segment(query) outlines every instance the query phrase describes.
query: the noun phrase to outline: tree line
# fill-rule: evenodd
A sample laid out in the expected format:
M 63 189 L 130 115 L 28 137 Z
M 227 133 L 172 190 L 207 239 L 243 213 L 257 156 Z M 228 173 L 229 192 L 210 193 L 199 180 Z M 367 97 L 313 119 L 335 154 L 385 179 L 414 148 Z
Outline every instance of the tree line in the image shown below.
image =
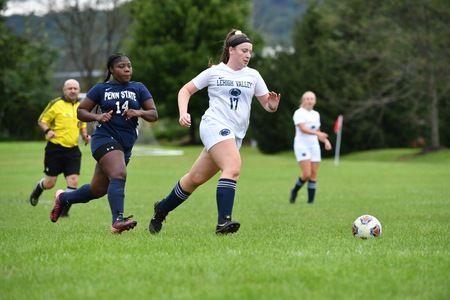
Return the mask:
M 135 80 L 144 82 L 151 90 L 162 116 L 177 121 L 176 96 L 179 88 L 211 63 L 218 63 L 224 36 L 232 28 L 240 28 L 254 40 L 255 55 L 250 65 L 260 71 L 270 89 L 282 93 L 282 102 L 276 114 L 267 114 L 254 104 L 248 138 L 256 141 L 260 150 L 266 153 L 274 153 L 291 149 L 294 132 L 292 113 L 298 108 L 300 96 L 307 90 L 315 91 L 318 99 L 317 110 L 321 113 L 322 129 L 332 135 L 333 124 L 339 113 L 344 116 L 342 152 L 368 149 L 417 145 L 431 150 L 450 145 L 450 130 L 447 126 L 450 118 L 449 71 L 450 8 L 444 0 L 412 0 L 376 2 L 358 0 L 309 2 L 293 28 L 291 47 L 282 49 L 272 56 L 261 56 L 265 40 L 252 24 L 252 1 L 228 0 L 187 1 L 166 0 L 156 1 L 134 0 L 123 4 L 116 0 L 112 9 L 102 12 L 101 22 L 97 24 L 96 12 L 81 6 L 69 6 L 54 16 L 54 22 L 65 38 L 65 43 L 73 52 L 73 58 L 90 64 L 90 69 L 81 64 L 77 67 L 83 71 L 102 68 L 108 54 L 117 51 L 128 53 L 133 60 Z M 48 37 L 33 38 L 32 30 L 28 36 L 16 37 L 8 31 L 2 18 L 0 25 L 0 45 L 3 55 L 0 61 L 3 70 L 0 109 L 0 139 L 31 139 L 40 137 L 35 125 L 40 110 L 52 96 L 46 88 L 50 83 L 52 61 L 59 51 L 48 44 Z M 205 92 L 194 95 L 189 106 L 195 125 L 189 130 L 190 142 L 198 142 L 197 129 L 199 118 L 208 105 L 207 96 Z M 97 33 L 102 32 L 102 39 L 91 36 L 94 26 Z M 86 77 L 86 85 L 93 84 L 99 79 Z M 0 0 L 1 8 L 7 2 Z
M 297 23 L 293 35 L 294 53 L 284 53 L 263 63 L 267 76 L 273 76 L 269 80 L 277 90 L 284 92 L 284 106 L 268 123 L 277 125 L 257 134 L 271 135 L 264 147 L 269 151 L 278 151 L 290 144 L 293 133 L 281 138 L 278 133 L 291 124 L 289 117 L 298 104 L 298 98 L 304 90 L 314 90 L 318 96 L 318 109 L 321 113 L 323 128 L 332 133 L 333 122 L 340 113 L 344 115 L 343 152 L 386 147 L 404 147 L 416 144 L 430 150 L 450 145 L 449 119 L 450 115 L 449 106 L 450 70 L 449 66 L 450 8 L 445 1 L 389 1 L 379 2 L 356 0 L 342 1 L 321 1 L 309 6 L 302 19 Z M 266 120 L 256 114 L 254 122 L 258 128 L 266 125 Z M 275 140 L 275 147 L 270 144 Z

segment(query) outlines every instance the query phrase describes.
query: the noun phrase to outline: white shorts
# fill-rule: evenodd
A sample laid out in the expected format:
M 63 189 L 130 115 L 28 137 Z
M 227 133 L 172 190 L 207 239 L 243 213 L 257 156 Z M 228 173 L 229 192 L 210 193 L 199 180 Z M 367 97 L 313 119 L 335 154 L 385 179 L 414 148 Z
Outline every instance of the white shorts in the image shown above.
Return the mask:
M 200 136 L 201 140 L 205 147 L 207 151 L 213 146 L 218 143 L 225 140 L 230 139 L 234 139 L 239 150 L 242 144 L 242 139 L 236 137 L 230 127 L 223 124 L 213 119 L 207 117 L 203 117 L 199 126 Z
M 313 144 L 309 145 L 308 146 L 299 144 L 294 144 L 294 150 L 296 158 L 297 161 L 310 160 L 312 161 L 310 162 L 320 162 L 321 160 L 321 153 L 320 146 L 317 142 Z

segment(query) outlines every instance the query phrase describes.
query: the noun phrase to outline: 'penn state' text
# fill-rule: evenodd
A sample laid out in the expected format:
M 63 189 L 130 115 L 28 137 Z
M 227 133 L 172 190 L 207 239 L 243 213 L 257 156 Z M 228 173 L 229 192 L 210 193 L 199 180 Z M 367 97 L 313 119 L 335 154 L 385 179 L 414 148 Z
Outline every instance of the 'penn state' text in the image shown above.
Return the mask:
M 105 92 L 104 96 L 104 100 L 108 100 L 127 99 L 136 101 L 136 95 L 134 92 L 130 91 L 122 91 L 120 92 Z

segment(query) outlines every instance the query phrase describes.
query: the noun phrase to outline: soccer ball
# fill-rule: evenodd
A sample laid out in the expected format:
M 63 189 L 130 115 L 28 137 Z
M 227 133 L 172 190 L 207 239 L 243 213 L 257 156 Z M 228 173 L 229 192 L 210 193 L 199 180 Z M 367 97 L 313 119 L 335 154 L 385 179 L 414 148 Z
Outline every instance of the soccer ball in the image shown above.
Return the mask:
M 358 237 L 364 239 L 372 238 L 381 236 L 382 232 L 382 228 L 381 224 L 378 219 L 373 216 L 369 215 L 363 215 L 359 217 L 353 222 L 352 228 L 352 232 L 355 237 Z

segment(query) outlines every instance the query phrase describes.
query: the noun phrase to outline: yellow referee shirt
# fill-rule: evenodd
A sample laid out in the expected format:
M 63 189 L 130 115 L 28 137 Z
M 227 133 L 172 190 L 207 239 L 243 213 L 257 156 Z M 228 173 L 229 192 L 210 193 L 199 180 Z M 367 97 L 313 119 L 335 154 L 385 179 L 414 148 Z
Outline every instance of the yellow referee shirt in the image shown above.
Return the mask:
M 87 124 L 78 120 L 77 117 L 77 109 L 79 105 L 79 100 L 74 103 L 65 101 L 63 98 L 59 97 L 49 102 L 49 103 L 40 116 L 38 120 L 41 122 L 46 123 L 56 135 L 49 141 L 51 142 L 69 148 L 77 146 L 81 127 L 82 128 L 86 128 Z

